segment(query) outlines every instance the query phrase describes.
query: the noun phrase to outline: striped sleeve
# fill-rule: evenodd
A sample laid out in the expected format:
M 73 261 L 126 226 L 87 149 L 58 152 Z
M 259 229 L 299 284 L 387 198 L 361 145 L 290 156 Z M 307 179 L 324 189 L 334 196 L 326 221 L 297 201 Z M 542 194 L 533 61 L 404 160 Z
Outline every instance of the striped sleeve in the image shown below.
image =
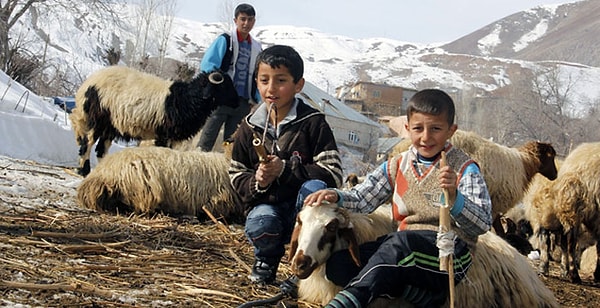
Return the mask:
M 350 190 L 337 190 L 342 206 L 354 212 L 369 213 L 373 212 L 378 207 L 388 201 L 392 195 L 393 191 L 392 184 L 389 182 L 386 171 L 387 162 L 384 163 L 367 175 L 363 182 L 355 186 Z

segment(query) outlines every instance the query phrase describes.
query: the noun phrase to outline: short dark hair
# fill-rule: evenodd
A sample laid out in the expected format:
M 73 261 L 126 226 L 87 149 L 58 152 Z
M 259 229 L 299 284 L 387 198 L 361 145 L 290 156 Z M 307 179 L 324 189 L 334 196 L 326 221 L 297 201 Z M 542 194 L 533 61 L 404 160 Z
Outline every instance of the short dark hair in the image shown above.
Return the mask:
M 235 8 L 234 14 L 235 19 L 236 18 L 242 13 L 244 13 L 249 16 L 256 16 L 256 14 L 255 10 L 252 5 L 244 3 L 240 4 Z
M 256 67 L 255 72 L 258 72 L 258 67 L 261 62 L 269 65 L 273 68 L 279 68 L 280 66 L 284 66 L 288 69 L 296 84 L 303 76 L 304 67 L 302 58 L 301 57 L 296 50 L 289 46 L 283 45 L 274 45 L 263 50 L 258 56 L 256 62 Z
M 448 125 L 454 125 L 455 110 L 455 106 L 451 97 L 443 91 L 435 89 L 426 89 L 420 91 L 413 95 L 413 96 L 409 101 L 407 109 L 407 119 L 410 121 L 411 114 L 417 113 L 421 113 L 433 115 L 437 115 L 446 114 Z

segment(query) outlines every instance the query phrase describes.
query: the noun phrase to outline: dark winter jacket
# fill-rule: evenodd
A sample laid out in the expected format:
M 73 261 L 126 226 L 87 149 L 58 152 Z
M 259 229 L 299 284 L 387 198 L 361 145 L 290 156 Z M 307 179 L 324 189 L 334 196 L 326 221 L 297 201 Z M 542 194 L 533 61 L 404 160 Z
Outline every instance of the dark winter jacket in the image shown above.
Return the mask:
M 283 201 L 296 200 L 298 191 L 303 183 L 310 179 L 320 179 L 327 183 L 328 187 L 336 188 L 342 185 L 342 170 L 341 161 L 332 130 L 326 121 L 324 114 L 306 104 L 300 99 L 296 99 L 295 105 L 279 126 L 279 132 L 276 139 L 274 130 L 271 126 L 265 137 L 264 143 L 269 154 L 274 154 L 286 162 L 284 170 L 279 178 L 271 184 L 265 192 L 257 191 L 255 173 L 259 165 L 259 158 L 252 144 L 253 139 L 257 136 L 262 139 L 268 111 L 265 103 L 261 105 L 254 112 L 247 116 L 236 132 L 232 152 L 232 159 L 229 171 L 231 182 L 247 209 L 262 203 L 273 204 Z

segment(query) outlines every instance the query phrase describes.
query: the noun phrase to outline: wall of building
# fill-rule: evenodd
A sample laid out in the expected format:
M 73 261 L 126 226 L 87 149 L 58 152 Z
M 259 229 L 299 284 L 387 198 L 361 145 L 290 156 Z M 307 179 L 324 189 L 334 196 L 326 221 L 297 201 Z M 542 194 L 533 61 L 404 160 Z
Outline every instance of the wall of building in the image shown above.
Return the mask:
M 363 103 L 360 113 L 367 114 L 373 113 L 379 116 L 399 116 L 405 114 L 408 101 L 416 92 L 416 90 L 382 84 L 378 84 L 367 82 L 358 82 L 344 95 L 343 100 L 353 102 L 353 108 L 357 111 L 358 101 Z

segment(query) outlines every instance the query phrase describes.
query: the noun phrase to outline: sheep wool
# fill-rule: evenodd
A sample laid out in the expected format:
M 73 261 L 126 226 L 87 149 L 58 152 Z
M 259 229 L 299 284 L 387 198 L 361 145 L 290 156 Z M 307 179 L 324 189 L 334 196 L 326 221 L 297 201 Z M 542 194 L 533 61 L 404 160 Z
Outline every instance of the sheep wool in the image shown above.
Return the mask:
M 489 231 L 481 236 L 472 250 L 473 262 L 464 279 L 455 287 L 455 307 L 471 307 L 475 304 L 479 307 L 559 307 L 558 301 L 537 275 L 527 259 L 500 237 Z M 300 221 L 310 221 L 301 225 L 301 230 L 295 230 L 297 244 L 292 246 L 290 253 L 292 264 L 292 271 L 296 273 L 299 268 L 315 268 L 311 275 L 304 280 L 300 280 L 299 289 L 300 299 L 323 305 L 329 302 L 342 287 L 335 285 L 325 278 L 325 264 L 333 251 L 350 247 L 341 243 L 331 243 L 333 250 L 328 250 L 328 246 L 323 246 L 323 238 L 318 236 L 334 218 L 345 225 L 352 225 L 358 244 L 362 243 L 374 234 L 383 232 L 377 228 L 377 223 L 364 223 L 366 215 L 360 214 L 344 213 L 343 209 L 333 209 L 336 205 L 323 205 L 318 207 L 305 207 L 299 214 Z M 403 299 L 389 299 L 381 298 L 372 302 L 368 307 L 413 307 Z M 316 268 L 312 265 L 302 264 L 298 267 L 296 263 L 299 256 L 320 264 Z M 449 307 L 448 301 L 443 307 Z M 339 241 L 339 237 L 333 240 Z
M 581 253 L 586 247 L 597 242 L 600 238 L 600 217 L 599 213 L 600 201 L 600 143 L 583 143 L 576 147 L 561 163 L 557 178 L 553 182 L 540 180 L 532 188 L 524 200 L 528 206 L 526 214 L 539 238 L 540 254 L 541 259 L 539 271 L 543 274 L 548 274 L 548 246 L 549 240 L 547 232 L 552 232 L 560 236 L 562 240 L 573 244 L 566 250 L 561 244 L 562 254 L 561 262 L 563 270 L 562 276 L 570 278 L 572 282 L 579 283 L 581 279 L 578 272 L 578 265 Z M 597 264 L 593 279 L 600 282 L 600 268 Z M 541 233 L 542 229 L 547 231 Z
M 86 176 L 90 170 L 89 156 L 93 145 L 98 141 L 96 148 L 97 157 L 101 160 L 110 147 L 113 139 L 132 140 L 130 139 L 145 140 L 154 139 L 157 146 L 173 147 L 193 137 L 201 128 L 210 114 L 220 103 L 234 108 L 239 104 L 237 94 L 230 78 L 217 71 L 209 74 L 203 72 L 188 82 L 167 80 L 123 66 L 110 66 L 94 73 L 87 78 L 78 90 L 75 97 L 76 105 L 70 116 L 79 150 L 79 174 Z
M 380 236 L 396 231 L 398 227 L 392 216 L 391 205 L 380 206 L 376 211 L 368 215 L 350 212 L 335 205 L 316 207 L 305 207 L 297 217 L 303 224 L 297 223 L 292 236 L 289 254 L 292 271 L 299 276 L 310 275 L 304 279 L 299 280 L 298 287 L 298 294 L 303 301 L 325 305 L 343 288 L 326 279 L 326 261 L 333 252 L 340 250 L 358 248 L 355 246 L 349 247 L 349 242 L 354 242 L 359 245 L 366 242 L 375 240 Z M 325 228 L 324 226 L 334 219 L 340 221 L 339 228 L 351 228 L 353 232 L 343 233 L 353 236 L 353 239 L 334 239 L 334 242 L 319 241 Z M 304 253 L 313 257 L 303 258 L 301 254 L 296 253 L 300 250 Z M 305 269 L 314 268 L 311 272 L 301 273 L 301 269 Z M 332 245 L 323 247 L 320 245 Z M 306 265 L 305 262 L 313 262 Z
M 234 221 L 243 221 L 243 209 L 230 183 L 228 174 L 229 160 L 221 153 L 193 151 L 179 151 L 161 147 L 139 147 L 125 149 L 110 155 L 100 162 L 82 182 L 77 189 L 78 203 L 83 207 L 96 210 L 117 213 L 133 213 L 146 214 L 161 213 L 173 216 L 194 216 L 205 219 L 204 205 L 216 218 L 222 217 Z

